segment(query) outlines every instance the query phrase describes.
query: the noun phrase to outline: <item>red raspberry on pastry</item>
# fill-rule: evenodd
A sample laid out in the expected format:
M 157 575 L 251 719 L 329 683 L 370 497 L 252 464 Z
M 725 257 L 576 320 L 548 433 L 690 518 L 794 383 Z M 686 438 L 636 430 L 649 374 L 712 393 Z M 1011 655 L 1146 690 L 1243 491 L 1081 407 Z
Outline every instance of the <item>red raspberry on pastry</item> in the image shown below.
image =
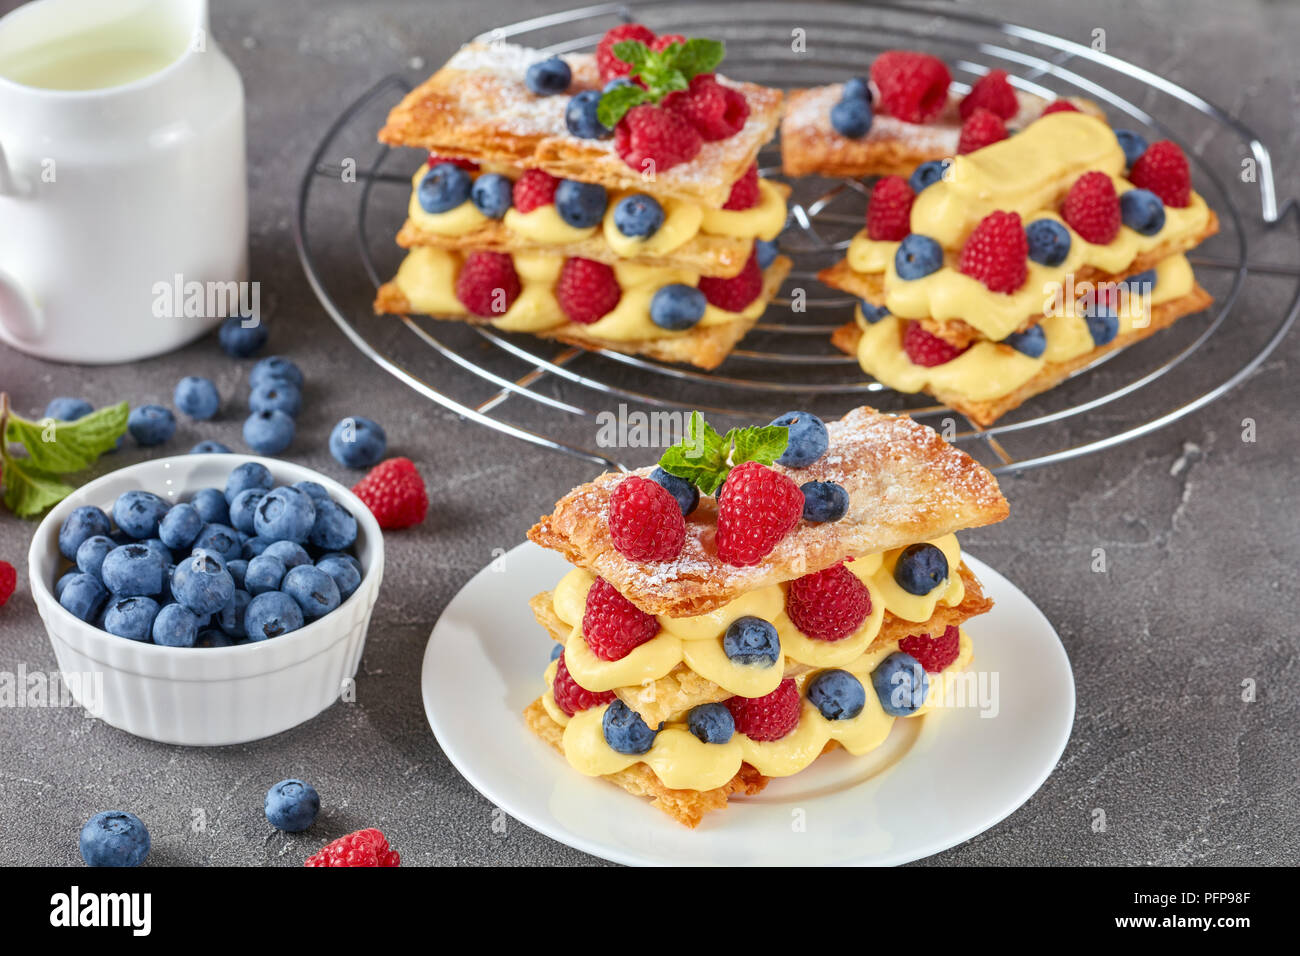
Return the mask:
M 1080 112 L 1074 104 L 1067 100 L 1061 99 L 1057 99 L 1045 106 L 1041 115 L 1047 115 L 1058 112 Z
M 742 129 L 749 115 L 748 102 L 741 92 L 718 83 L 713 74 L 700 74 L 691 79 L 688 90 L 670 93 L 662 100 L 662 106 L 687 120 L 705 141 L 717 141 L 731 137 Z
M 977 109 L 987 109 L 1004 120 L 1012 118 L 1018 112 L 1019 106 L 1014 89 L 1009 82 L 1007 73 L 999 68 L 991 71 L 975 83 L 970 91 L 959 104 L 959 115 L 964 121 Z
M 429 503 L 425 485 L 415 465 L 409 458 L 395 457 L 378 463 L 351 489 L 373 513 L 382 529 L 395 530 L 414 526 L 423 522 L 427 514 Z
M 1008 138 L 1008 132 L 1005 123 L 998 115 L 987 109 L 980 107 L 973 111 L 964 121 L 960 130 L 957 153 L 963 155 Z
M 787 476 L 755 461 L 747 461 L 730 470 L 719 494 L 716 545 L 719 559 L 731 566 L 743 567 L 756 565 L 774 550 L 776 546 L 795 526 L 802 516 L 804 496 L 798 485 Z
M 953 663 L 959 655 L 960 645 L 960 634 L 957 626 L 950 624 L 940 636 L 932 638 L 928 634 L 909 636 L 899 642 L 899 650 L 914 657 L 927 672 L 936 673 L 941 672 Z
M 636 475 L 623 478 L 610 496 L 608 524 L 612 543 L 619 553 L 630 560 L 640 562 L 672 560 L 680 554 L 684 543 L 685 524 L 680 505 L 670 492 L 654 481 Z
M 428 158 L 427 165 L 430 168 L 443 163 L 449 163 L 470 172 L 478 171 L 480 167 L 478 163 L 472 160 L 439 156 L 431 153 Z
M 458 300 L 474 315 L 486 318 L 498 317 L 508 310 L 520 293 L 521 285 L 510 255 L 496 252 L 479 251 L 470 254 L 465 261 L 456 280 L 455 290 Z
M 871 595 L 865 584 L 843 564 L 838 564 L 821 571 L 798 578 L 790 583 L 786 597 L 786 613 L 797 628 L 810 638 L 830 642 L 838 641 L 856 632 L 872 611 Z
M 1028 242 L 1019 214 L 1014 212 L 994 211 L 982 219 L 968 237 L 960 253 L 958 264 L 959 271 L 978 280 L 993 292 L 1010 293 L 1019 289 L 1027 279 Z
M 877 180 L 872 189 L 866 215 L 866 225 L 869 239 L 880 241 L 901 241 L 910 233 L 910 212 L 915 195 L 906 179 L 899 176 L 886 176 Z
M 621 660 L 637 647 L 655 637 L 660 628 L 656 617 L 640 610 L 604 579 L 598 577 L 588 591 L 582 625 L 583 636 L 593 653 L 602 660 L 611 661 Z
M 396 867 L 400 865 L 400 854 L 390 848 L 382 832 L 374 828 L 368 828 L 351 833 L 328 844 L 305 861 L 305 867 Z
M 755 253 L 751 251 L 751 255 L 739 274 L 731 278 L 715 277 L 701 277 L 698 281 L 698 287 L 709 303 L 720 309 L 731 312 L 741 312 L 761 294 L 763 286 L 763 276 Z
M 628 111 L 615 127 L 615 150 L 628 166 L 641 173 L 650 176 L 689 161 L 697 155 L 702 145 L 701 136 L 692 124 L 677 112 L 653 104 L 641 104 Z
M 801 703 L 799 691 L 793 679 L 784 679 L 771 694 L 756 698 L 732 697 L 724 702 L 733 717 L 736 731 L 756 741 L 773 741 L 783 738 L 796 728 L 799 722 Z
M 651 49 L 657 52 L 662 52 L 673 43 L 686 44 L 686 37 L 680 34 L 665 34 L 657 37 L 649 44 Z
M 758 172 L 756 163 L 752 163 L 743 175 L 733 184 L 727 200 L 722 208 L 728 210 L 746 210 L 758 205 L 760 196 Z
M 1189 163 L 1181 148 L 1173 142 L 1165 140 L 1152 143 L 1133 165 L 1128 178 L 1137 187 L 1147 189 L 1156 194 L 1167 206 L 1182 208 L 1188 206 L 1191 200 L 1191 180 Z
M 935 119 L 946 105 L 951 77 L 948 69 L 942 60 L 927 54 L 911 51 L 892 50 L 880 54 L 870 66 L 870 78 L 879 92 L 879 104 L 881 112 L 909 123 L 927 123 Z
M 514 207 L 521 213 L 527 213 L 543 206 L 553 204 L 556 190 L 560 182 L 559 179 L 539 169 L 530 169 L 525 171 L 513 185 L 512 200 Z
M 599 43 L 596 52 L 596 63 L 602 80 L 606 82 L 616 77 L 627 75 L 631 69 L 631 65 L 620 59 L 613 53 L 613 47 L 620 42 L 631 41 L 640 41 L 650 47 L 655 41 L 655 34 L 642 24 L 630 23 L 617 26 L 607 31 Z
M 594 692 L 586 690 L 573 679 L 567 668 L 564 655 L 562 651 L 557 659 L 557 668 L 551 691 L 557 706 L 567 715 L 571 717 L 582 711 L 611 702 L 616 697 L 612 691 Z
M 1120 204 L 1111 178 L 1101 171 L 1092 171 L 1084 174 L 1071 186 L 1062 204 L 1061 213 L 1066 223 L 1088 242 L 1100 245 L 1108 244 L 1118 235 L 1121 224 Z
M 565 260 L 555 288 L 555 294 L 560 307 L 571 321 L 584 324 L 593 323 L 614 309 L 621 299 L 622 291 L 612 267 L 589 259 L 573 257 Z
M 914 364 L 924 367 L 933 367 L 945 364 L 956 358 L 965 351 L 926 331 L 919 322 L 913 320 L 908 322 L 903 335 L 903 348 L 910 361 Z

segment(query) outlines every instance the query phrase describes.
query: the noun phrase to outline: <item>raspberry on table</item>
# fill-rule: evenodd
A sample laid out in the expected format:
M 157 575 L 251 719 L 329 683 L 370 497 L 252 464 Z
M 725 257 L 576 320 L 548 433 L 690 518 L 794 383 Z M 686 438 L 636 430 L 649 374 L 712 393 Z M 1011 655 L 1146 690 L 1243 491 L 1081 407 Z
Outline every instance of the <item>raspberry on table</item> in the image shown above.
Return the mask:
M 798 485 L 787 476 L 756 461 L 747 461 L 730 470 L 719 496 L 716 541 L 718 558 L 727 564 L 740 567 L 756 565 L 774 550 L 777 544 L 795 527 L 802 515 L 804 503 L 803 494 Z
M 477 250 L 467 257 L 456 279 L 455 292 L 458 300 L 474 315 L 485 318 L 495 318 L 504 314 L 519 296 L 522 287 L 510 254 Z
M 512 200 L 515 207 L 520 213 L 527 213 L 543 206 L 553 204 L 555 200 L 555 193 L 560 183 L 559 179 L 540 169 L 528 169 L 515 181 L 512 191 Z
M 367 828 L 347 835 L 331 842 L 307 859 L 303 865 L 310 867 L 396 867 L 400 865 L 400 854 L 390 848 L 382 832 L 374 828 Z
M 608 265 L 584 258 L 574 257 L 565 260 L 555 288 L 556 299 L 567 317 L 573 322 L 588 324 L 595 322 L 614 309 L 622 298 L 622 291 L 613 268 Z
M 909 359 L 913 364 L 925 367 L 933 367 L 945 364 L 958 357 L 965 350 L 956 347 L 925 330 L 918 321 L 912 320 L 906 324 L 903 339 L 903 348 Z
M 691 79 L 688 90 L 669 93 L 662 102 L 664 108 L 675 112 L 690 123 L 705 141 L 719 141 L 733 136 L 743 128 L 749 116 L 749 105 L 744 95 L 739 91 L 718 82 L 713 74 L 699 74 Z
M 980 107 L 973 111 L 963 123 L 959 135 L 957 154 L 969 153 L 1007 138 L 1008 132 L 1005 124 L 1001 118 L 990 110 Z
M 843 564 L 837 564 L 818 572 L 806 575 L 790 582 L 786 597 L 786 611 L 791 620 L 805 635 L 816 640 L 832 642 L 841 640 L 856 632 L 872 611 L 871 595 L 865 584 Z
M 557 668 L 552 687 L 552 694 L 558 707 L 570 717 L 582 711 L 611 702 L 616 697 L 612 691 L 598 692 L 588 691 L 576 682 L 568 671 L 563 650 L 557 658 Z
M 906 122 L 922 124 L 933 121 L 942 111 L 947 102 L 951 75 L 943 61 L 931 55 L 912 51 L 891 50 L 881 54 L 872 62 L 869 76 L 879 92 L 881 111 Z
M 615 150 L 628 166 L 648 176 L 690 161 L 700 152 L 703 140 L 693 125 L 676 111 L 652 104 L 644 104 L 633 107 L 625 114 L 615 128 Z
M 758 265 L 756 253 L 752 253 L 739 274 L 730 278 L 711 276 L 700 277 L 698 287 L 710 304 L 725 311 L 741 312 L 763 293 L 763 274 Z
M 636 23 L 620 24 L 607 31 L 599 43 L 596 52 L 596 63 L 602 80 L 607 81 L 616 77 L 627 75 L 631 69 L 631 65 L 620 59 L 613 53 L 613 47 L 620 42 L 639 41 L 653 48 L 656 38 L 654 33 L 646 26 Z
M 759 180 L 756 162 L 751 164 L 745 173 L 733 184 L 727 200 L 722 208 L 728 210 L 744 210 L 752 208 L 758 205 L 760 199 Z
M 654 638 L 660 629 L 657 617 L 641 610 L 605 580 L 598 577 L 588 591 L 582 623 L 582 633 L 592 652 L 602 660 L 611 661 L 621 660 L 637 647 Z
M 995 68 L 977 81 L 959 105 L 959 115 L 964 121 L 978 109 L 986 109 L 1004 120 L 1012 118 L 1019 111 L 1019 105 L 1014 89 L 1010 83 L 1006 72 Z
M 1088 242 L 1100 245 L 1108 244 L 1118 235 L 1122 220 L 1119 200 L 1110 176 L 1100 171 L 1091 171 L 1080 176 L 1069 189 L 1061 207 L 1061 214 L 1066 223 Z
M 872 189 L 866 215 L 866 225 L 869 239 L 880 241 L 901 241 L 910 233 L 910 212 L 916 195 L 905 178 L 898 176 L 886 176 L 877 180 Z
M 1137 187 L 1149 190 L 1157 195 L 1165 205 L 1181 208 L 1188 206 L 1191 200 L 1191 183 L 1189 162 L 1179 145 L 1167 140 L 1162 140 L 1151 144 L 1133 164 L 1128 179 Z
M 795 680 L 787 678 L 780 683 L 776 689 L 767 695 L 757 698 L 732 697 L 724 702 L 733 717 L 736 731 L 756 741 L 773 741 L 785 737 L 797 727 L 800 718 L 801 700 Z
M 960 643 L 960 633 L 957 625 L 949 625 L 940 636 L 932 638 L 929 634 L 908 636 L 899 642 L 899 650 L 914 657 L 927 672 L 936 673 L 941 672 L 953 663 L 959 655 Z
M 351 489 L 367 505 L 383 529 L 400 529 L 422 523 L 427 513 L 429 502 L 424 483 L 414 464 L 409 458 L 396 457 L 378 464 Z
M 1022 287 L 1027 278 L 1028 243 L 1019 213 L 995 210 L 979 222 L 964 244 L 959 257 L 958 271 L 979 280 L 990 292 L 1011 293 Z
M 661 485 L 649 479 L 634 475 L 623 479 L 613 491 L 609 506 L 609 530 L 614 547 L 629 560 L 645 562 L 673 560 L 681 553 L 685 536 L 685 521 L 676 498 Z

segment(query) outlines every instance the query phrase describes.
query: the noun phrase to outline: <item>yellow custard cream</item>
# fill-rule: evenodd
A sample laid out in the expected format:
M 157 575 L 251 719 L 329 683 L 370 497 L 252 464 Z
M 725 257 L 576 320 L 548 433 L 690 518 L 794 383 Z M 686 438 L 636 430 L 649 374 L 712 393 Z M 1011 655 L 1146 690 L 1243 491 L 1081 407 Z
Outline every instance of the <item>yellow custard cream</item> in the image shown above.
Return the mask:
M 903 321 L 890 314 L 873 324 L 867 323 L 859 307 L 854 316 L 863 333 L 857 350 L 862 369 L 882 383 L 899 391 L 916 392 L 927 387 L 940 393 L 957 395 L 973 401 L 988 401 L 1007 395 L 1024 385 L 1049 362 L 1065 362 L 1096 349 L 1084 318 L 1074 310 L 1072 300 L 1065 310 L 1040 322 L 1047 341 L 1043 356 L 1035 359 L 999 342 L 979 341 L 950 362 L 930 368 L 913 364 L 902 348 Z M 1151 320 L 1147 305 L 1158 305 L 1187 295 L 1195 287 L 1192 269 L 1185 255 L 1172 255 L 1155 267 L 1156 280 L 1148 301 L 1137 295 L 1122 296 L 1117 311 L 1120 336 L 1141 328 Z
M 647 683 L 663 677 L 681 663 L 735 696 L 761 697 L 776 689 L 790 664 L 813 668 L 844 667 L 862 658 L 878 634 L 886 611 L 901 619 L 921 623 L 930 620 L 939 602 L 951 607 L 961 603 L 965 590 L 959 573 L 961 551 L 954 534 L 930 542 L 944 553 L 951 571 L 947 580 L 923 597 L 907 593 L 893 580 L 894 565 L 902 549 L 860 558 L 845 564 L 869 589 L 872 611 L 856 632 L 836 642 L 814 640 L 801 633 L 785 613 L 785 585 L 774 585 L 747 592 L 717 611 L 691 618 L 659 617 L 660 632 L 616 662 L 597 657 L 588 646 L 581 629 L 587 593 L 595 579 L 588 571 L 574 568 L 554 588 L 554 613 L 572 629 L 565 643 L 566 668 L 578 684 L 594 693 Z M 759 617 L 775 625 L 786 666 L 765 666 L 732 662 L 723 649 L 723 638 L 731 622 L 746 616 Z

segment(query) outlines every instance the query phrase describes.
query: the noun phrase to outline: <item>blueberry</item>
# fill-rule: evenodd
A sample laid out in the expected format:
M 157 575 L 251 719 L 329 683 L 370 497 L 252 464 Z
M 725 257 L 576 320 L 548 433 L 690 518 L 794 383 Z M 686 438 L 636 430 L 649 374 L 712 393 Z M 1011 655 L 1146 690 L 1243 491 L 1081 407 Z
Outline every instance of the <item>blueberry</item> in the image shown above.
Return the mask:
M 229 519 L 228 503 L 222 491 L 214 488 L 204 488 L 194 493 L 189 502 L 196 510 L 205 523 L 228 523 Z
M 687 714 L 687 726 L 689 731 L 703 743 L 724 744 L 730 741 L 734 734 L 735 728 L 733 716 L 726 706 L 720 703 L 706 703 L 692 708 Z
M 132 409 L 128 418 L 128 430 L 138 444 L 146 447 L 159 445 L 169 440 L 175 432 L 176 423 L 173 413 L 168 409 L 161 406 L 151 404 Z
M 757 262 L 760 270 L 766 270 L 771 264 L 779 253 L 778 244 L 774 241 L 758 239 L 755 243 L 754 249 Z
M 82 621 L 91 622 L 98 614 L 108 597 L 108 592 L 97 576 L 84 573 L 78 573 L 65 583 L 59 596 L 59 604 Z
M 93 406 L 89 403 L 82 399 L 67 397 L 56 397 L 47 404 L 43 414 L 43 419 L 54 419 L 60 421 L 70 422 L 75 421 L 93 412 Z
M 738 664 L 754 664 L 767 667 L 777 664 L 783 657 L 778 633 L 774 625 L 764 619 L 752 616 L 746 616 L 737 619 L 729 625 L 723 639 L 723 649 L 729 659 Z
M 557 643 L 552 646 L 549 656 L 549 661 L 554 661 L 562 655 L 564 651 L 564 645 Z
M 1125 129 L 1115 129 L 1114 133 L 1125 156 L 1126 165 L 1131 168 L 1146 150 L 1148 146 L 1146 139 L 1136 132 Z
M 281 591 L 269 591 L 255 596 L 249 604 L 245 613 L 245 626 L 248 638 L 253 641 L 258 642 L 286 634 L 302 627 L 304 622 L 301 609 L 293 598 Z
M 132 543 L 114 548 L 104 557 L 101 569 L 102 582 L 115 596 L 122 597 L 141 595 L 153 596 L 161 593 L 166 562 L 154 551 L 142 543 Z
M 640 715 L 628 708 L 621 700 L 615 699 L 609 705 L 603 717 L 602 728 L 605 741 L 611 748 L 620 753 L 632 755 L 644 754 L 650 749 L 658 732 L 649 728 Z
M 941 550 L 933 545 L 921 543 L 909 546 L 903 550 L 897 560 L 893 573 L 895 581 L 907 593 L 915 595 L 926 595 L 944 583 L 948 579 L 949 569 L 947 558 Z
M 841 95 L 841 99 L 864 99 L 870 101 L 871 95 L 867 78 L 858 76 L 851 78 L 844 83 Z
M 554 199 L 556 210 L 562 220 L 572 227 L 579 228 L 593 227 L 599 224 L 603 218 L 607 205 L 607 193 L 604 186 L 565 179 L 560 182 L 556 189 Z
M 165 604 L 158 612 L 152 625 L 152 635 L 154 643 L 164 646 L 175 647 L 193 647 L 198 636 L 199 626 L 199 617 L 191 610 L 179 603 Z
M 257 505 L 254 512 L 254 528 L 257 536 L 279 541 L 291 541 L 300 545 L 307 540 L 315 522 L 316 508 L 312 498 L 296 488 L 288 487 L 279 487 L 266 494 Z
M 925 189 L 943 179 L 951 160 L 942 159 L 928 161 L 921 164 L 913 171 L 908 181 L 913 192 L 918 194 Z
M 79 546 L 88 538 L 99 535 L 108 536 L 111 530 L 110 520 L 103 510 L 94 506 L 80 506 L 72 511 L 61 524 L 58 536 L 59 552 L 69 560 L 75 560 Z
M 235 358 L 245 358 L 256 354 L 266 343 L 269 333 L 266 324 L 255 318 L 244 316 L 230 316 L 223 321 L 218 332 L 219 345 L 226 354 Z
M 169 509 L 168 503 L 161 497 L 150 492 L 134 490 L 123 493 L 117 498 L 113 506 L 113 520 L 120 530 L 136 539 L 156 537 L 162 519 Z
M 172 592 L 177 602 L 198 615 L 211 614 L 221 610 L 232 599 L 235 588 L 233 579 L 220 556 L 207 550 L 197 549 L 192 556 L 178 563 L 172 578 Z
M 475 180 L 471 189 L 471 200 L 480 213 L 491 219 L 501 219 L 512 206 L 513 198 L 513 185 L 510 179 L 498 173 L 488 173 L 480 176 Z
M 292 417 L 296 417 L 301 408 L 301 392 L 297 387 L 285 382 L 267 382 L 256 387 L 250 392 L 249 407 L 252 412 L 280 411 Z
M 98 578 L 102 576 L 102 565 L 107 554 L 118 546 L 111 538 L 103 535 L 97 535 L 83 541 L 77 550 L 76 559 L 77 570 L 83 573 L 90 574 Z
M 136 867 L 143 863 L 150 852 L 151 844 L 149 832 L 142 821 L 133 814 L 122 811 L 105 811 L 94 816 L 83 826 L 79 839 L 79 847 L 82 858 L 89 867 Z
M 308 480 L 296 482 L 291 486 L 306 494 L 315 501 L 329 500 L 329 493 L 322 485 L 317 482 Z
M 254 557 L 261 555 L 273 542 L 269 539 L 262 538 L 254 536 L 243 542 L 243 547 L 242 554 L 243 558 L 250 561 Z
M 316 790 L 308 784 L 298 779 L 287 779 L 274 784 L 267 792 L 264 802 L 264 809 L 267 820 L 277 829 L 287 832 L 302 832 L 310 827 L 319 813 L 320 799 Z
M 278 558 L 287 570 L 303 564 L 310 564 L 311 560 L 304 548 L 300 545 L 291 541 L 283 540 L 278 540 L 267 546 L 263 554 Z
M 195 376 L 186 376 L 177 383 L 173 396 L 175 405 L 180 411 L 194 419 L 207 420 L 215 416 L 220 406 L 220 398 L 217 388 L 211 380 Z
M 231 503 L 240 492 L 248 488 L 260 488 L 268 491 L 274 486 L 274 481 L 268 469 L 263 465 L 257 462 L 246 462 L 233 469 L 227 480 L 224 491 L 224 497 L 227 504 Z M 205 520 L 216 520 L 205 516 Z M 196 494 L 195 499 L 196 507 L 198 506 Z
M 252 413 L 246 420 L 243 427 L 243 438 L 250 448 L 262 455 L 276 455 L 287 449 L 292 442 L 295 430 L 294 420 L 283 412 L 275 410 Z
M 249 381 L 250 389 L 262 384 L 272 381 L 285 382 L 301 389 L 303 385 L 304 380 L 301 370 L 290 360 L 281 356 L 270 356 L 259 361 L 250 372 Z
M 424 211 L 431 214 L 445 213 L 460 206 L 469 199 L 472 183 L 469 173 L 464 169 L 452 163 L 444 162 L 435 165 L 428 170 L 422 178 L 417 188 L 417 196 L 419 204 Z
M 338 589 L 340 596 L 340 601 L 344 601 L 355 592 L 361 581 L 361 574 L 356 565 L 340 556 L 324 557 L 318 561 L 316 567 L 330 576 Z
M 803 519 L 816 523 L 826 523 L 840 520 L 847 511 L 849 504 L 849 497 L 846 489 L 840 484 L 829 481 L 811 481 L 800 486 L 804 496 Z
M 254 596 L 265 592 L 278 590 L 287 570 L 283 562 L 273 555 L 261 554 L 248 561 L 244 579 L 244 589 Z
M 810 413 L 801 411 L 790 411 L 772 421 L 769 425 L 787 427 L 789 432 L 788 444 L 782 455 L 776 459 L 776 463 L 788 467 L 805 467 L 813 463 L 826 453 L 829 445 L 829 439 L 826 427 L 820 418 Z
M 225 634 L 242 639 L 245 635 L 245 620 L 246 610 L 253 597 L 246 591 L 238 588 L 234 592 L 231 601 L 218 612 L 216 619 L 220 628 Z
M 684 516 L 690 515 L 698 505 L 700 496 L 698 488 L 691 482 L 667 472 L 662 467 L 656 467 L 649 477 L 670 492 L 677 501 Z
M 936 272 L 943 264 L 943 250 L 933 238 L 913 233 L 904 238 L 895 254 L 895 269 L 900 278 L 906 280 L 915 280 Z
M 207 551 L 216 554 L 223 563 L 241 557 L 242 553 L 242 542 L 236 529 L 220 524 L 211 523 L 204 526 L 192 545 L 194 551 Z
M 708 303 L 704 293 L 692 286 L 683 284 L 673 283 L 661 287 L 653 294 L 650 305 L 650 319 L 659 327 L 674 331 L 680 331 L 692 328 L 703 318 Z
M 206 523 L 193 503 L 178 503 L 168 510 L 159 525 L 158 536 L 166 547 L 176 550 L 191 548 Z
M 577 94 L 570 99 L 565 111 L 565 124 L 569 133 L 581 139 L 601 139 L 611 135 L 613 131 L 599 122 L 598 109 L 602 93 L 594 90 L 587 90 Z
M 1164 204 L 1154 192 L 1146 189 L 1131 189 L 1120 195 L 1121 218 L 1124 224 L 1140 234 L 1147 236 L 1155 235 L 1164 227 L 1166 218 Z
M 1149 294 L 1154 290 L 1158 276 L 1154 269 L 1149 269 L 1120 280 L 1119 285 L 1127 289 L 1130 294 Z
M 115 635 L 137 641 L 147 641 L 151 638 L 153 622 L 160 609 L 158 603 L 153 598 L 144 596 L 131 596 L 113 600 L 109 603 L 104 618 L 104 629 Z
M 351 468 L 369 468 L 382 459 L 386 450 L 386 435 L 382 427 L 370 419 L 360 416 L 350 416 L 339 421 L 329 435 L 329 448 L 333 456 L 339 463 Z
M 239 558 L 226 562 L 226 567 L 232 578 L 235 584 L 237 589 L 244 589 L 245 578 L 249 562 L 245 559 Z
M 357 521 L 346 509 L 329 499 L 316 502 L 316 516 L 308 537 L 309 543 L 318 548 L 328 551 L 342 550 L 351 547 L 356 540 L 358 529 Z
M 832 669 L 820 673 L 809 682 L 807 692 L 808 701 L 815 706 L 826 720 L 848 720 L 857 717 L 864 708 L 866 701 L 865 688 L 856 677 L 844 670 Z
M 231 449 L 222 443 L 212 440 L 205 440 L 198 443 L 191 448 L 189 454 L 226 454 L 231 453 Z
M 1064 262 L 1070 250 L 1072 241 L 1068 229 L 1058 221 L 1051 219 L 1039 219 L 1030 223 L 1025 229 L 1028 248 L 1028 257 L 1033 261 L 1046 266 L 1058 266 Z
M 833 129 L 842 136 L 852 139 L 860 139 L 868 133 L 873 121 L 873 113 L 869 99 L 860 97 L 845 97 L 833 105 L 830 112 L 830 119 Z
M 362 574 L 362 568 L 359 560 L 352 554 L 344 552 L 331 552 L 321 556 L 317 563 L 318 565 L 326 559 L 333 558 L 343 559 L 349 563 L 357 570 L 358 574 Z
M 620 234 L 630 237 L 648 237 L 654 235 L 661 227 L 665 219 L 665 214 L 660 202 L 645 193 L 635 193 L 625 197 L 616 204 L 614 211 L 614 225 Z
M 1118 318 L 1114 310 L 1108 306 L 1095 305 L 1085 311 L 1083 316 L 1094 345 L 1098 347 L 1108 344 L 1116 338 L 1119 328 Z
M 282 583 L 281 590 L 295 600 L 302 610 L 305 618 L 319 618 L 337 608 L 341 599 L 339 589 L 331 576 L 323 570 L 311 565 L 302 565 L 288 570 Z
M 80 574 L 84 573 L 74 568 L 61 576 L 54 584 L 53 593 L 57 601 L 60 601 L 63 593 L 68 584 Z
M 871 676 L 873 687 L 886 714 L 897 717 L 904 717 L 915 713 L 924 703 L 929 687 L 929 678 L 917 659 L 903 652 L 895 652 L 887 657 L 876 667 Z
M 540 96 L 549 96 L 559 94 L 567 90 L 572 80 L 572 72 L 567 63 L 558 56 L 552 56 L 546 59 L 531 64 L 525 71 L 525 84 L 531 93 Z
M 1023 332 L 1012 333 L 1005 338 L 1002 343 L 1031 358 L 1037 359 L 1042 357 L 1046 348 L 1046 335 L 1041 326 L 1035 325 Z
M 220 629 L 209 626 L 202 629 L 198 632 L 193 647 L 198 648 L 207 648 L 230 647 L 243 640 L 242 632 L 236 637 L 227 634 Z
M 235 529 L 248 535 L 255 535 L 255 509 L 268 492 L 260 488 L 248 488 L 239 493 L 230 505 L 230 523 Z
M 890 314 L 887 307 L 875 305 L 864 299 L 860 299 L 858 303 L 859 310 L 864 320 L 869 324 L 874 324 L 882 320 Z
M 154 554 L 166 565 L 173 561 L 173 552 L 159 537 L 142 540 L 140 543 L 147 547 Z M 189 553 L 187 550 L 182 553 Z

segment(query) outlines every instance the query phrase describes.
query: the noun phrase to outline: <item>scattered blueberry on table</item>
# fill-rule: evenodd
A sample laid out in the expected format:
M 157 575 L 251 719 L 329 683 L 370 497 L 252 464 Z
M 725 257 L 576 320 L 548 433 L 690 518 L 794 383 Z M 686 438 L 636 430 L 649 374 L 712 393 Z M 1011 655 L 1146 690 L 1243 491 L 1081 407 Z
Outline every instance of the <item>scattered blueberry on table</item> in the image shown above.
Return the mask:
M 95 815 L 82 828 L 79 841 L 81 855 L 86 864 L 93 867 L 133 867 L 141 865 L 148 855 L 151 847 L 150 835 L 144 823 L 136 815 L 123 811 L 106 811 Z
M 309 828 L 315 820 L 320 810 L 320 798 L 318 792 L 310 785 L 301 780 L 290 778 L 274 784 L 267 792 L 264 803 L 265 814 L 268 821 L 278 829 L 287 832 L 301 832 Z

